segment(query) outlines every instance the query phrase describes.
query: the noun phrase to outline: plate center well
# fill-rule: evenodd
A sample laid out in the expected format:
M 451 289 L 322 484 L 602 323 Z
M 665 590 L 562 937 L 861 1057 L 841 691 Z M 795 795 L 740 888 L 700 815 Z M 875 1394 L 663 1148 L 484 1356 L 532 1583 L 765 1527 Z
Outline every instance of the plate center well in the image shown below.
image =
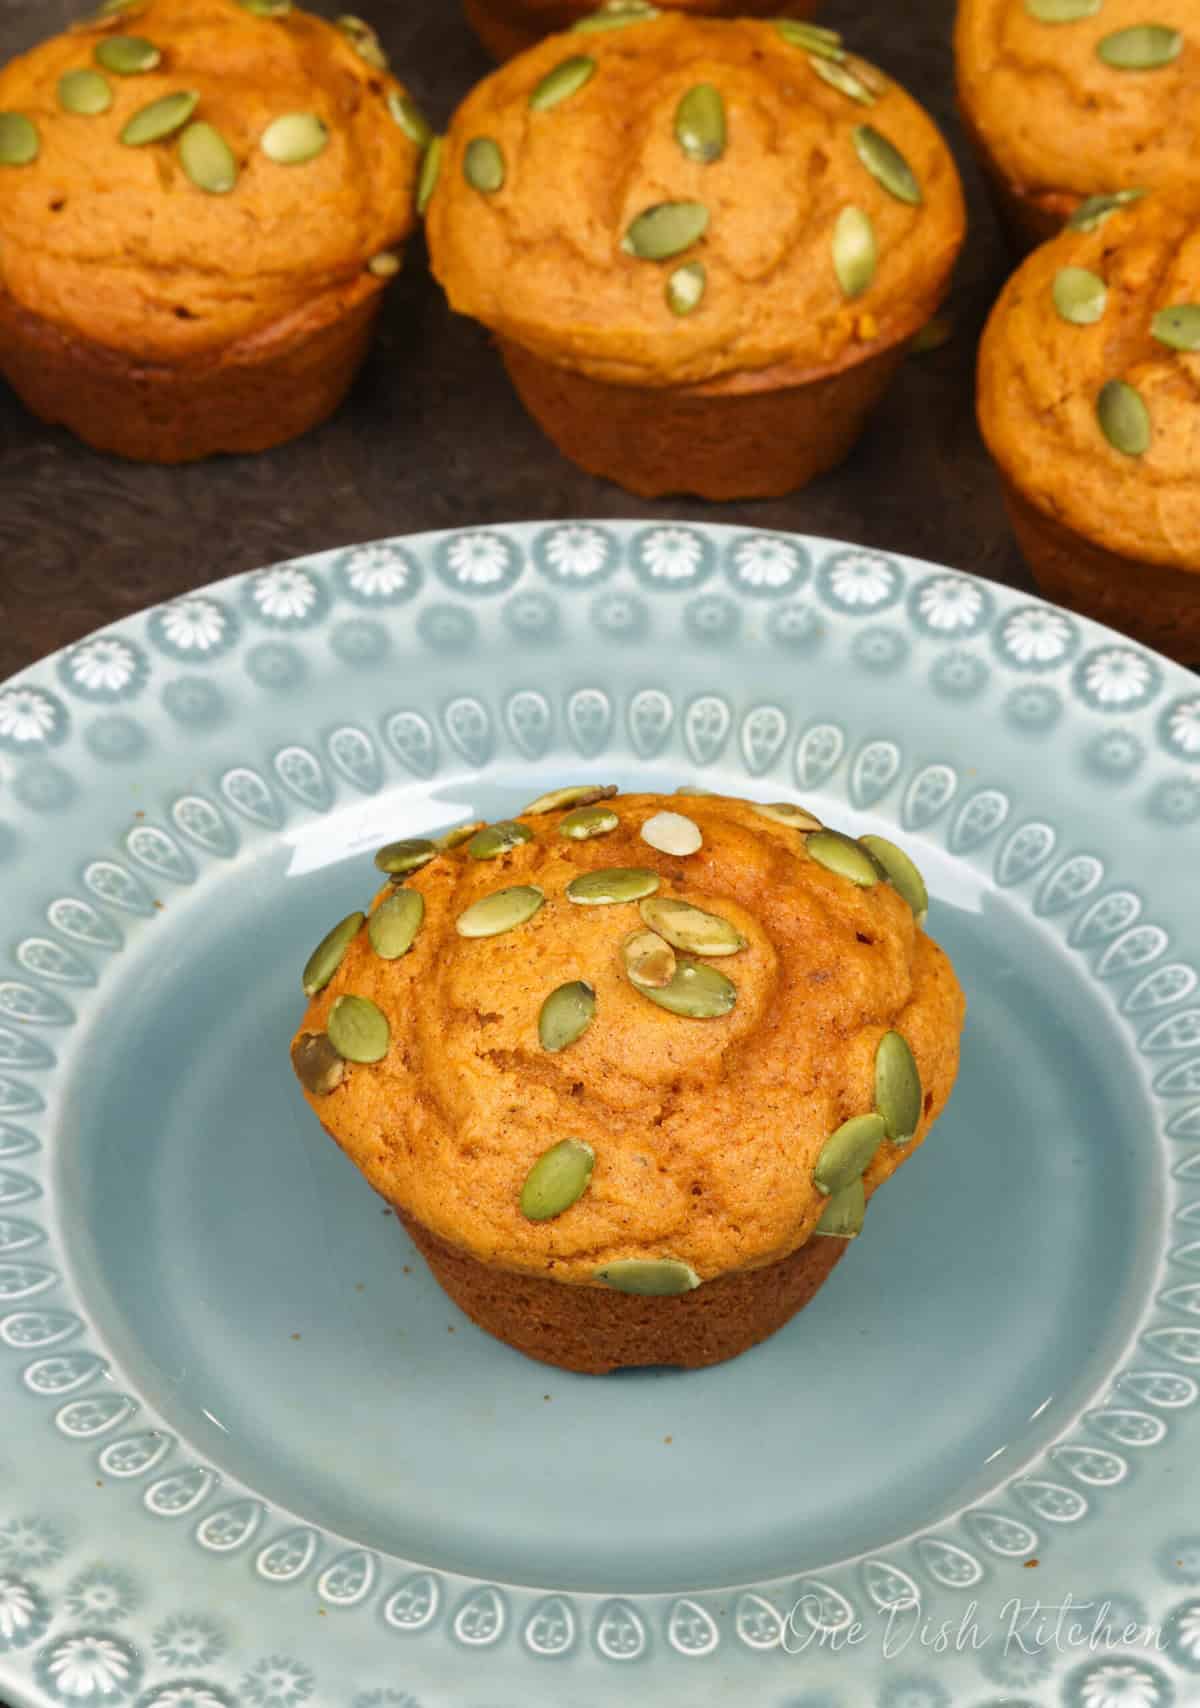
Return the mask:
M 115 975 L 102 1011 L 81 1041 L 60 1115 L 57 1192 L 75 1279 L 121 1374 L 205 1462 L 287 1510 L 379 1550 L 473 1576 L 578 1589 L 664 1590 L 745 1581 L 815 1569 L 935 1522 L 998 1485 L 1064 1428 L 1118 1359 L 1153 1277 L 1160 1211 L 1146 1104 L 1130 1050 L 1083 968 L 1001 893 L 985 889 L 962 907 L 936 900 L 930 926 L 953 957 L 971 1002 L 960 1083 L 932 1140 L 874 1200 L 864 1233 L 813 1304 L 765 1346 L 715 1370 L 579 1378 L 529 1361 L 477 1332 L 438 1291 L 394 1219 L 315 1123 L 293 1083 L 286 1047 L 302 1009 L 297 974 L 313 938 L 371 892 L 365 858 L 285 880 L 282 855 L 244 856 L 173 902 Z

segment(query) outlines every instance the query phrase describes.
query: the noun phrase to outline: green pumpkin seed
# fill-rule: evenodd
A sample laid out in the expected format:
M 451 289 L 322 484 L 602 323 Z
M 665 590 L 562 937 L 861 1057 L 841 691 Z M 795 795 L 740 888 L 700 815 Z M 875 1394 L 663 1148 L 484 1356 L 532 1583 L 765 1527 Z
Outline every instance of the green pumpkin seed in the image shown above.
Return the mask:
M 384 960 L 395 960 L 406 954 L 412 946 L 423 922 L 425 911 L 424 897 L 417 891 L 399 887 L 371 913 L 367 925 L 368 938 L 375 953 Z
M 665 289 L 666 302 L 671 312 L 677 316 L 683 317 L 695 311 L 700 305 L 706 293 L 707 281 L 707 270 L 701 262 L 690 262 L 682 265 L 669 275 Z
M 443 852 L 454 850 L 470 839 L 483 826 L 481 822 L 476 821 L 455 827 L 443 834 L 436 843 L 436 849 Z
M 99 72 L 89 69 L 78 69 L 65 72 L 57 84 L 57 98 L 60 106 L 66 111 L 83 116 L 93 116 L 106 112 L 111 108 L 113 97 L 110 85 Z
M 639 911 L 646 925 L 675 949 L 705 958 L 728 956 L 747 948 L 747 940 L 732 923 L 720 916 L 673 897 L 654 896 L 640 902 Z
M 1074 22 L 1095 15 L 1102 8 L 1103 0 L 1024 0 L 1025 11 L 1037 21 L 1050 24 Z
M 923 199 L 920 186 L 907 160 L 891 141 L 870 125 L 857 126 L 853 134 L 854 147 L 861 162 L 882 187 L 897 199 L 909 205 L 920 205 Z
M 657 1005 L 678 1016 L 691 1019 L 722 1018 L 731 1012 L 737 1001 L 737 988 L 723 973 L 701 962 L 680 961 L 671 982 L 664 986 L 638 986 L 642 994 Z
M 532 840 L 534 835 L 526 826 L 516 821 L 501 821 L 486 826 L 477 832 L 470 840 L 467 846 L 468 855 L 477 860 L 492 859 Z
M 676 139 L 685 156 L 700 163 L 711 163 L 721 158 L 726 148 L 727 131 L 724 100 L 718 89 L 710 83 L 700 83 L 689 89 L 678 103 L 674 118 L 674 131 Z
M 1184 303 L 1170 306 L 1155 314 L 1151 324 L 1152 333 L 1155 339 L 1170 348 L 1182 351 L 1194 351 L 1200 349 L 1200 304 Z
M 363 61 L 374 69 L 385 71 L 389 68 L 389 60 L 375 31 L 365 20 L 353 15 L 341 15 L 335 21 L 335 26 L 348 41 L 354 50 Z
M 845 58 L 841 35 L 836 31 L 802 21 L 784 18 L 775 20 L 775 28 L 788 44 L 813 54 L 833 60 L 841 60 Z
M 399 877 L 423 866 L 436 857 L 439 848 L 433 841 L 423 838 L 412 838 L 389 843 L 378 850 L 374 857 L 374 863 L 379 870 L 393 877 Z
M 541 795 L 522 810 L 521 816 L 538 816 L 567 808 L 588 806 L 596 802 L 612 798 L 618 793 L 617 785 L 574 785 L 560 788 Z
M 171 136 L 188 122 L 199 101 L 199 93 L 194 91 L 178 91 L 162 97 L 135 112 L 126 123 L 120 133 L 120 141 L 129 146 L 144 146 Z
M 810 66 L 820 78 L 836 90 L 859 104 L 867 106 L 875 104 L 876 96 L 859 77 L 844 64 L 830 58 L 813 54 L 810 50 L 808 57 Z
M 1110 445 L 1120 453 L 1132 457 L 1142 456 L 1150 446 L 1152 434 L 1151 419 L 1146 404 L 1137 390 L 1125 381 L 1111 380 L 1102 387 L 1097 399 L 1097 417 L 1102 432 Z
M 92 56 L 106 70 L 118 76 L 138 75 L 151 71 L 161 63 L 162 57 L 160 49 L 147 39 L 135 36 L 115 35 L 98 42 Z
M 866 212 L 854 206 L 842 208 L 835 224 L 832 247 L 834 269 L 840 286 L 845 296 L 850 299 L 856 298 L 869 288 L 875 277 L 878 252 L 874 223 Z
M 895 1145 L 906 1145 L 914 1136 L 921 1119 L 923 1091 L 917 1064 L 907 1040 L 899 1033 L 893 1030 L 886 1033 L 877 1047 L 874 1068 L 876 1112 L 883 1118 L 887 1138 Z
M 564 1139 L 544 1152 L 528 1173 L 520 1197 L 520 1208 L 523 1215 L 531 1221 L 545 1221 L 557 1217 L 574 1205 L 587 1189 L 594 1166 L 594 1153 L 590 1146 L 580 1141 Z
M 235 187 L 238 177 L 238 165 L 232 150 L 217 130 L 209 124 L 197 121 L 187 125 L 180 138 L 179 149 L 181 163 L 188 178 L 199 188 L 211 194 L 226 194 Z
M 1066 222 L 1066 228 L 1089 233 L 1100 228 L 1113 213 L 1143 197 L 1147 191 L 1141 188 L 1132 188 L 1105 194 L 1092 195 L 1083 200 Z
M 459 917 L 456 923 L 457 934 L 469 938 L 481 938 L 501 935 L 530 920 L 544 904 L 544 893 L 535 886 L 513 886 L 490 894 L 473 903 Z
M 543 1051 L 557 1053 L 578 1040 L 593 1020 L 597 1007 L 595 992 L 585 981 L 578 980 L 558 986 L 543 1002 L 539 1015 L 538 1028 L 539 1040 Z
M 646 0 L 613 0 L 592 15 L 576 22 L 571 28 L 571 33 L 595 33 L 618 29 L 650 20 L 659 16 L 659 10 Z
M 307 163 L 319 155 L 327 147 L 329 132 L 325 124 L 315 113 L 299 112 L 281 115 L 267 126 L 260 139 L 260 146 L 264 154 L 275 163 L 289 166 Z
M 656 1259 L 624 1259 L 614 1261 L 595 1271 L 595 1278 L 618 1291 L 643 1296 L 671 1296 L 685 1293 L 700 1286 L 700 1279 L 691 1266 L 677 1259 L 660 1258 Z
M 558 834 L 573 840 L 585 840 L 610 833 L 618 828 L 620 821 L 617 813 L 610 808 L 602 806 L 579 807 L 563 817 L 558 826 Z
M 302 982 L 303 992 L 311 998 L 326 987 L 338 969 L 350 944 L 365 922 L 366 915 L 359 910 L 345 917 L 322 939 L 310 956 L 303 971 Z
M 677 965 L 674 949 L 651 929 L 632 932 L 622 943 L 621 950 L 625 971 L 630 982 L 643 989 L 649 988 L 660 989 L 670 985 L 676 975 Z
M 549 111 L 579 91 L 590 81 L 596 70 L 595 60 L 585 56 L 572 56 L 562 61 L 541 79 L 529 96 L 529 107 L 536 111 Z
M 1052 297 L 1056 310 L 1062 319 L 1075 325 L 1093 325 L 1103 317 L 1107 302 L 1107 288 L 1104 280 L 1094 273 L 1081 267 L 1063 267 L 1056 273 L 1052 288 Z
M 865 1191 L 860 1177 L 830 1196 L 821 1217 L 814 1230 L 814 1235 L 829 1236 L 847 1239 L 855 1237 L 861 1231 L 865 1218 Z
M 807 837 L 806 848 L 811 857 L 827 869 L 861 887 L 873 887 L 882 875 L 880 868 L 869 851 L 852 838 L 834 830 L 823 829 Z
M 416 208 L 419 215 L 425 214 L 439 180 L 444 144 L 444 137 L 434 135 L 426 149 L 418 178 L 416 197 Z
M 402 260 L 400 255 L 393 251 L 383 251 L 369 259 L 367 269 L 373 276 L 383 279 L 389 279 L 395 277 L 402 269 Z
M 645 210 L 632 221 L 622 242 L 622 250 L 638 258 L 653 261 L 665 261 L 688 249 L 704 235 L 709 223 L 709 211 L 705 205 L 695 202 L 664 202 L 653 205 Z
M 601 869 L 579 875 L 568 883 L 565 891 L 568 901 L 581 905 L 613 905 L 633 902 L 653 894 L 659 887 L 660 879 L 658 874 L 647 869 L 614 867 Z
M 287 16 L 292 11 L 292 0 L 239 0 L 239 4 L 247 11 L 258 16 L 268 18 L 276 18 Z
M 797 804 L 788 802 L 766 803 L 750 802 L 753 811 L 768 820 L 782 824 L 805 834 L 819 830 L 823 828 L 822 822 L 813 814 Z
M 885 837 L 868 834 L 859 840 L 881 867 L 887 879 L 911 909 L 918 925 L 923 925 L 927 916 L 929 901 L 927 889 L 921 872 L 905 851 Z
M 468 184 L 481 194 L 490 195 L 499 191 L 504 185 L 506 173 L 504 156 L 498 143 L 490 137 L 475 137 L 467 144 L 463 159 L 463 173 Z
M 686 857 L 698 851 L 703 843 L 702 831 L 695 821 L 685 815 L 673 812 L 661 812 L 654 815 L 643 824 L 640 833 L 640 839 L 658 851 L 680 858 Z
M 365 1064 L 377 1062 L 386 1055 L 390 1045 L 390 1028 L 386 1015 L 369 999 L 349 994 L 339 996 L 332 1005 L 327 1021 L 328 1038 L 333 1047 L 344 1060 Z
M 1096 51 L 1101 60 L 1112 68 L 1123 70 L 1142 71 L 1160 68 L 1174 61 L 1182 51 L 1183 37 L 1179 31 L 1157 24 L 1144 24 L 1121 30 L 1102 38 L 1097 44 Z
M 860 1178 L 885 1135 L 885 1122 L 881 1115 L 874 1113 L 850 1118 L 825 1140 L 813 1172 L 813 1180 L 819 1192 L 827 1196 L 836 1193 Z
M 303 1086 L 314 1096 L 328 1096 L 341 1084 L 345 1074 L 345 1063 L 324 1033 L 304 1033 L 293 1042 L 290 1053 L 293 1070 Z
M 387 92 L 386 103 L 390 116 L 413 144 L 422 149 L 428 146 L 433 136 L 432 128 L 418 106 L 408 94 L 399 90 L 392 89 Z

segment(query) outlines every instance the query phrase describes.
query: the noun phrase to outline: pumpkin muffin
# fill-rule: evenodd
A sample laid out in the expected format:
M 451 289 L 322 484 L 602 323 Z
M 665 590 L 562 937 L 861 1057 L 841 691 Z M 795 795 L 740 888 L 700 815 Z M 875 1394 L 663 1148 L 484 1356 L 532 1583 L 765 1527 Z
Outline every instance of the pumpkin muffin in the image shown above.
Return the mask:
M 1200 194 L 1186 196 L 1154 194 L 1092 217 L 1088 230 L 1069 230 L 1032 253 L 1009 282 L 992 311 L 979 352 L 978 409 L 983 435 L 1000 471 L 1014 529 L 1043 591 L 1185 662 L 1200 661 L 1200 207 Z
M 961 188 L 951 156 L 928 115 L 896 85 L 845 52 L 835 34 L 793 21 L 723 21 L 666 13 L 600 32 L 552 36 L 490 76 L 462 104 L 447 135 L 426 219 L 431 263 L 454 309 L 492 328 L 515 386 L 533 417 L 572 461 L 643 496 L 686 493 L 717 499 L 782 494 L 837 463 L 849 449 L 915 333 L 942 299 L 965 228 Z
M 381 850 L 376 863 L 392 875 L 369 916 L 353 913 L 322 941 L 304 971 L 310 1001 L 291 1059 L 314 1113 L 399 1216 L 448 1294 L 484 1329 L 533 1357 L 586 1373 L 639 1364 L 706 1365 L 735 1355 L 774 1332 L 811 1298 L 862 1225 L 866 1201 L 926 1137 L 949 1096 L 957 1069 L 963 998 L 947 958 L 922 929 L 927 897 L 916 866 L 890 841 L 843 837 L 794 804 L 767 807 L 715 796 L 656 796 L 580 786 L 539 798 L 514 820 Z
M 1193 182 L 1200 137 L 1200 11 L 1193 0 L 1102 0 L 959 0 L 955 41 L 958 94 L 962 116 L 995 195 L 1002 218 L 1018 247 L 1025 249 L 1053 235 L 1090 197 Z
M 709 17 L 810 17 L 820 0 L 731 0 L 664 0 L 652 5 L 649 0 L 609 0 L 598 8 L 593 0 L 464 0 L 464 13 L 492 58 L 502 61 L 526 49 L 545 36 L 580 25 L 584 31 L 618 28 L 623 18 L 652 15 L 667 9 Z
M 339 405 L 365 352 L 387 279 L 400 268 L 402 243 L 415 224 L 414 191 L 426 130 L 367 25 L 349 17 L 337 28 L 280 0 L 111 0 L 105 7 L 0 70 L 0 369 L 33 412 L 103 450 L 162 463 L 266 448 L 306 431 Z

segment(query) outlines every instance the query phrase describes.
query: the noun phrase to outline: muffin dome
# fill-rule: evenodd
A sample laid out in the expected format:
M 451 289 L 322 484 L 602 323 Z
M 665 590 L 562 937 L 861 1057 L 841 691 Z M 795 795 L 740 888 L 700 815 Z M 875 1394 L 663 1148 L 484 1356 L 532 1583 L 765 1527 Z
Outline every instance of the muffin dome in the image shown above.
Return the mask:
M 1084 197 L 1120 189 L 1185 184 L 1194 178 L 1200 139 L 1200 14 L 1193 0 L 1162 0 L 1150 8 L 1137 0 L 960 0 L 956 31 L 957 80 L 963 113 L 990 168 L 1026 206 L 1042 237 L 1068 216 Z
M 415 224 L 414 189 L 421 150 L 394 116 L 403 95 L 368 33 L 348 34 L 315 17 L 267 0 L 252 8 L 230 0 L 150 0 L 96 14 L 0 70 L 0 112 L 20 116 L 8 124 L 35 138 L 35 155 L 25 163 L 0 168 L 0 285 L 17 306 L 97 346 L 171 363 L 222 348 L 339 294 L 375 295 L 381 282 L 367 271 L 372 259 L 397 247 Z M 155 103 L 190 93 L 198 97 L 184 119 L 152 138 L 154 119 L 132 122 Z M 180 148 L 185 121 L 216 131 Z M 104 110 L 78 110 L 81 86 Z M 157 108 L 161 124 L 169 124 L 170 109 Z
M 951 1091 L 964 1001 L 947 959 L 917 924 L 912 909 L 858 845 L 834 838 L 833 854 L 854 849 L 859 882 L 823 864 L 801 830 L 730 798 L 632 795 L 604 801 L 595 820 L 608 828 L 581 841 L 562 831 L 564 809 L 522 815 L 518 827 L 437 854 L 380 897 L 419 895 L 402 910 L 420 923 L 409 951 L 383 960 L 359 921 L 330 981 L 310 1003 L 296 1047 L 360 1014 L 348 997 L 367 998 L 388 1025 L 323 1087 L 306 1069 L 311 1107 L 376 1189 L 430 1234 L 492 1267 L 590 1288 L 605 1286 L 601 1271 L 627 1260 L 675 1260 L 702 1282 L 782 1260 L 809 1240 L 831 1199 L 816 1182 L 831 1133 L 877 1108 L 877 1055 L 886 1033 L 899 1031 L 916 1061 L 914 1136 L 895 1143 L 871 1127 L 859 1162 L 868 1196 L 924 1138 Z M 595 1158 L 583 1192 L 549 1220 L 532 1219 L 522 1190 L 548 1147 L 568 1139 Z M 635 984 L 626 940 L 651 928 L 677 938 L 676 980 L 668 990 Z M 495 907 L 512 916 L 498 935 L 474 935 Z M 684 900 L 713 920 L 655 911 L 670 900 Z M 615 882 L 625 901 L 598 901 Z M 519 898 L 477 904 L 517 889 Z
M 834 368 L 917 331 L 936 307 L 963 234 L 963 202 L 953 161 L 931 120 L 900 88 L 861 62 L 815 50 L 810 26 L 665 14 L 624 28 L 551 37 L 489 77 L 465 99 L 451 126 L 427 220 L 432 265 L 453 306 L 539 357 L 600 380 L 641 387 L 681 386 L 777 368 L 805 374 Z
M 992 312 L 980 349 L 978 407 L 983 436 L 1007 481 L 1029 504 L 1083 538 L 1127 559 L 1195 571 L 1200 563 L 1200 485 L 1196 476 L 1200 440 L 1200 196 L 1149 195 L 1089 221 L 1093 230 L 1068 230 L 1033 253 L 1009 281 Z M 1200 575 L 1192 574 L 1193 629 L 1200 634 Z M 1138 592 L 1132 584 L 1125 592 L 1136 603 Z

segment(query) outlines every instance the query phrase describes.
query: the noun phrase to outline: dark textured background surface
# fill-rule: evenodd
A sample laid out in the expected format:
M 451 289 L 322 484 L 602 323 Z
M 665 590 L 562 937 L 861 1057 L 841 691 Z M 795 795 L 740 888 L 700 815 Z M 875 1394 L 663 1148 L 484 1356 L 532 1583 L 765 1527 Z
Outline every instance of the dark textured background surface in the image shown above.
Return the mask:
M 114 618 L 224 575 L 308 551 L 395 532 L 527 518 L 683 515 L 814 532 L 922 555 L 1014 584 L 1032 585 L 1011 537 L 973 417 L 973 360 L 976 336 L 1010 265 L 955 118 L 952 91 L 951 0 L 907 0 L 899 6 L 831 0 L 820 14 L 928 105 L 948 133 L 967 182 L 973 225 L 951 299 L 954 339 L 939 351 L 910 359 L 850 462 L 806 490 L 783 500 L 722 506 L 675 500 L 646 504 L 566 464 L 525 417 L 481 328 L 450 315 L 416 245 L 386 304 L 381 335 L 347 403 L 331 422 L 298 442 L 254 458 L 224 458 L 180 469 L 141 466 L 103 457 L 31 419 L 0 384 L 0 678 Z M 356 0 L 356 8 L 376 26 L 400 74 L 439 126 L 488 65 L 453 0 Z M 61 29 L 84 0 L 0 0 L 0 60 Z

